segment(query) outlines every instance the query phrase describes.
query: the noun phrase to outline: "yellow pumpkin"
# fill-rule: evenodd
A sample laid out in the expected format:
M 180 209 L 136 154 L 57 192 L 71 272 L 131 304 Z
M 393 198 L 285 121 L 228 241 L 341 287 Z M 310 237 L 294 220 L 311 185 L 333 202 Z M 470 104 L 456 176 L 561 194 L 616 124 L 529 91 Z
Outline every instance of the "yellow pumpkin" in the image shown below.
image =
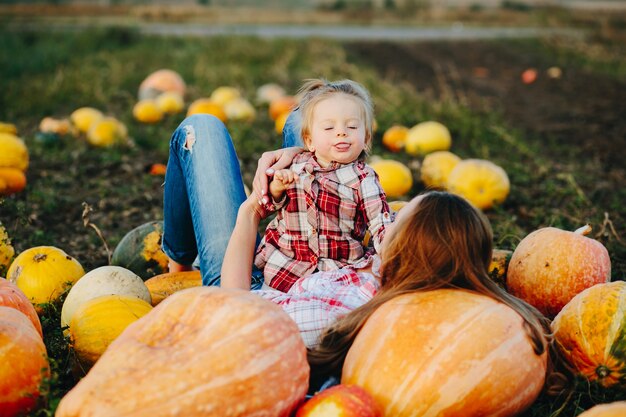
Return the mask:
M 408 131 L 407 135 L 405 148 L 406 152 L 412 155 L 424 155 L 436 151 L 442 151 L 449 150 L 451 146 L 451 135 L 447 127 L 440 123 L 435 121 L 428 121 L 417 124 Z
M 488 272 L 491 278 L 498 284 L 503 288 L 506 288 L 506 279 L 508 268 L 513 252 L 514 251 L 502 249 L 493 249 L 492 254 L 492 258 L 489 266 L 488 267 Z
M 415 416 L 443 417 L 448 416 L 479 417 L 497 415 L 503 417 L 518 415 L 536 399 L 544 384 L 547 366 L 547 353 L 540 356 L 535 354 L 522 317 L 511 308 L 489 297 L 468 291 L 456 289 L 440 289 L 399 296 L 385 303 L 372 314 L 358 334 L 346 357 L 340 383 L 358 385 L 370 393 L 383 409 L 383 415 L 396 417 Z
M 578 417 L 622 417 L 626 416 L 626 401 L 611 402 L 613 403 L 601 404 L 597 405 L 586 411 L 578 415 Z
M 399 197 L 407 193 L 411 188 L 413 184 L 413 179 L 410 169 L 405 165 L 400 162 L 392 160 L 384 160 L 380 159 L 370 163 L 370 165 L 379 176 L 380 183 L 387 196 L 391 198 Z
M 70 116 L 70 120 L 78 130 L 82 133 L 87 133 L 93 124 L 98 121 L 104 117 L 103 113 L 99 110 L 91 107 L 83 107 L 74 111 Z
M 5 196 L 17 193 L 21 191 L 25 188 L 27 181 L 26 177 L 23 171 L 16 168 L 4 168 L 0 167 L 0 196 Z
M 425 156 L 422 163 L 420 172 L 422 181 L 427 188 L 435 188 L 446 189 L 448 178 L 450 173 L 461 160 L 458 156 L 448 151 L 436 151 Z
M 13 135 L 17 135 L 17 127 L 13 124 L 12 123 L 0 122 L 0 133 L 8 133 Z
M 226 114 L 228 120 L 245 121 L 253 121 L 256 116 L 256 110 L 249 101 L 244 98 L 240 97 L 241 98 L 236 98 L 224 104 L 224 110 Z
M 88 416 L 162 417 L 176 415 L 188 417 L 215 416 L 243 417 L 248 416 L 288 417 L 303 399 L 308 387 L 309 367 L 306 360 L 306 349 L 295 322 L 278 306 L 248 291 L 222 289 L 215 287 L 197 287 L 181 291 L 167 298 L 144 317 L 134 322 L 114 341 L 87 375 L 62 399 L 56 412 L 56 417 Z
M 15 252 L 13 247 L 9 236 L 2 222 L 0 222 L 0 275 L 5 277 L 5 273 L 8 269 L 13 259 Z
M 93 124 L 89 129 L 87 136 L 87 141 L 92 145 L 98 147 L 109 147 L 121 143 L 127 139 L 128 135 L 127 130 L 125 125 L 115 118 L 111 117 L 104 117 Z
M 10 133 L 0 133 L 0 167 L 7 168 L 15 168 L 25 172 L 29 165 L 29 155 L 28 150 L 24 142 L 18 137 Z
M 85 302 L 75 311 L 70 322 L 69 330 L 72 346 L 82 367 L 88 369 L 97 361 L 111 343 L 132 323 L 150 312 L 153 308 L 149 303 L 134 296 L 116 295 L 104 295 Z
M 626 376 L 626 364 L 624 360 L 626 353 L 626 281 L 617 281 L 612 283 L 597 284 L 583 291 L 577 295 L 561 310 L 552 323 L 552 328 L 555 335 L 556 346 L 575 372 L 606 387 L 622 384 Z
M 407 127 L 399 125 L 394 125 L 384 132 L 382 139 L 382 142 L 385 147 L 393 152 L 397 152 L 401 150 L 405 146 L 409 130 Z
M 447 187 L 449 191 L 465 198 L 477 207 L 481 209 L 488 209 L 505 201 L 510 191 L 510 184 L 508 176 L 504 170 L 499 166 L 487 160 L 475 159 L 469 159 L 459 162 L 449 174 Z
M 215 89 L 211 94 L 210 99 L 214 102 L 223 107 L 228 103 L 232 101 L 241 97 L 241 93 L 237 88 L 228 86 L 220 86 Z
M 168 114 L 177 114 L 183 111 L 184 107 L 184 101 L 183 97 L 179 94 L 175 92 L 166 92 L 161 94 L 155 99 L 158 107 L 163 113 Z
M 55 302 L 69 286 L 70 287 L 84 275 L 84 271 L 79 262 L 60 249 L 52 246 L 41 246 L 28 249 L 18 255 L 9 268 L 7 275 L 8 280 L 17 285 L 37 308 L 38 304 Z
M 72 318 L 81 305 L 92 299 L 105 295 L 120 295 L 138 298 L 148 303 L 152 301 L 149 291 L 142 279 L 133 272 L 118 266 L 103 266 L 88 272 L 72 287 L 64 301 L 61 314 L 61 327 L 69 326 Z
M 169 296 L 184 289 L 200 286 L 202 285 L 202 279 L 200 271 L 188 271 L 184 272 L 174 272 L 161 274 L 153 277 L 144 282 L 149 291 L 152 301 L 152 305 L 155 306 Z
M 136 103 L 133 108 L 133 115 L 136 120 L 142 123 L 156 123 L 162 120 L 164 115 L 162 110 L 158 106 L 156 101 L 151 99 L 144 99 Z
M 276 133 L 281 134 L 282 134 L 285 125 L 288 118 L 290 114 L 290 112 L 285 112 L 278 116 L 275 121 L 275 129 Z
M 162 69 L 154 72 L 144 79 L 140 85 L 138 92 L 138 96 L 139 100 L 148 99 L 153 99 L 165 92 L 175 92 L 184 98 L 186 90 L 186 85 L 182 77 L 175 71 L 168 69 Z
M 200 98 L 191 103 L 188 109 L 187 113 L 187 117 L 196 114 L 209 114 L 215 116 L 223 122 L 227 122 L 227 117 L 222 106 L 208 98 Z

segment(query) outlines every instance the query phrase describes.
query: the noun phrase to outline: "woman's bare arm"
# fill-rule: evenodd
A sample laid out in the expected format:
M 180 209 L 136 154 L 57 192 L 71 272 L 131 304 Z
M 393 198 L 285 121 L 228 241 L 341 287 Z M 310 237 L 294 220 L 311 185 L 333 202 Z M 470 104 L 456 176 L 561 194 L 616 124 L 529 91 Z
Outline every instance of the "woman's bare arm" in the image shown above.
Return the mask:
M 252 266 L 254 255 L 256 235 L 260 221 L 264 214 L 254 195 L 251 195 L 239 208 L 238 214 L 235 226 L 227 247 L 222 265 L 221 276 L 221 287 L 226 288 L 236 288 L 250 290 L 251 282 Z

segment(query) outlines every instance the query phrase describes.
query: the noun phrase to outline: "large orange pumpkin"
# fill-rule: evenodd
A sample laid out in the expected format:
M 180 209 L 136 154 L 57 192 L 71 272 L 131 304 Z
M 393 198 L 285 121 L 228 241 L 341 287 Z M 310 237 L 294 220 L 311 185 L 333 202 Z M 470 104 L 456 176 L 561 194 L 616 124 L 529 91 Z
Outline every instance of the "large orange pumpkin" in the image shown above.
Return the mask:
M 11 307 L 21 312 L 28 317 L 41 337 L 43 337 L 41 323 L 35 309 L 27 297 L 16 285 L 3 278 L 0 278 L 0 306 Z
M 611 386 L 623 382 L 626 376 L 626 281 L 617 281 L 612 283 L 599 284 L 585 290 L 573 298 L 561 311 L 553 321 L 552 326 L 555 336 L 556 344 L 564 357 L 576 371 L 592 381 L 597 381 L 604 386 Z
M 598 241 L 585 237 L 584 233 L 590 232 L 590 227 L 579 228 L 575 233 L 552 227 L 546 227 L 532 232 L 519 243 L 512 256 L 507 274 L 507 288 L 513 294 L 534 306 L 551 319 L 578 293 L 596 284 L 608 282 L 611 276 L 611 263 L 607 249 Z
M 356 338 L 346 357 L 341 383 L 359 385 L 369 392 L 382 407 L 385 416 L 475 417 L 482 416 L 513 416 L 524 410 L 535 400 L 544 383 L 547 364 L 547 355 L 538 356 L 534 352 L 522 318 L 511 308 L 486 296 L 464 290 L 443 289 L 432 291 L 414 293 L 397 297 L 379 307 L 368 320 Z
M 26 414 L 36 403 L 39 393 L 40 384 L 43 378 L 49 376 L 49 365 L 45 346 L 42 339 L 29 319 L 21 312 L 13 308 L 0 306 L 0 415 L 13 417 Z
M 278 306 L 248 291 L 229 290 L 213 287 L 196 287 L 179 292 L 169 297 L 148 314 L 130 325 L 110 346 L 91 370 L 62 400 L 57 410 L 57 417 L 99 416 L 154 417 L 178 415 L 187 417 L 204 416 L 288 416 L 305 396 L 308 385 L 309 368 L 306 359 L 306 350 L 295 322 Z

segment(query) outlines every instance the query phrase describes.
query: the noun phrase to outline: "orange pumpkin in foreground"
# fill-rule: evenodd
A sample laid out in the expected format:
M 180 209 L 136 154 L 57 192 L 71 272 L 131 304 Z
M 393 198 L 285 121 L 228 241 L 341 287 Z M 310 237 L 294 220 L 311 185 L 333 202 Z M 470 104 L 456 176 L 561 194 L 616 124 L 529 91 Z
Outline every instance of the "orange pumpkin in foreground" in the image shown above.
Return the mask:
M 608 282 L 611 276 L 611 263 L 607 249 L 598 241 L 584 236 L 592 229 L 589 225 L 572 232 L 552 227 L 541 228 L 529 234 L 518 245 L 511 258 L 507 275 L 507 289 L 514 295 L 534 306 L 549 318 L 553 318 L 575 295 L 596 284 Z
M 179 292 L 169 297 L 148 314 L 130 325 L 110 346 L 91 370 L 62 400 L 57 410 L 56 417 L 100 416 L 155 417 L 175 415 L 189 417 L 212 415 L 217 416 L 289 416 L 304 397 L 308 387 L 309 368 L 306 359 L 306 350 L 295 322 L 278 306 L 247 291 L 229 290 L 213 287 L 196 287 Z
M 41 337 L 43 337 L 41 323 L 35 309 L 27 297 L 16 285 L 0 277 L 0 306 L 11 307 L 23 313 L 31 322 Z
M 599 284 L 585 290 L 572 299 L 561 311 L 552 322 L 552 326 L 555 336 L 556 345 L 565 359 L 577 373 L 581 374 L 591 381 L 597 381 L 604 386 L 612 386 L 623 382 L 626 377 L 626 364 L 623 360 L 626 356 L 626 281 L 617 281 L 611 283 Z
M 24 415 L 35 406 L 39 394 L 39 390 L 42 379 L 49 375 L 49 365 L 45 346 L 40 335 L 27 317 L 19 311 L 11 307 L 0 306 L 0 415 L 10 417 Z
M 536 399 L 544 383 L 547 364 L 547 354 L 536 355 L 524 327 L 523 319 L 511 308 L 486 296 L 463 290 L 442 289 L 433 291 L 414 293 L 397 297 L 379 307 L 360 331 L 348 353 L 343 368 L 342 383 L 359 385 L 369 392 L 383 409 L 383 415 L 396 417 L 413 416 L 447 417 L 512 416 L 520 413 Z

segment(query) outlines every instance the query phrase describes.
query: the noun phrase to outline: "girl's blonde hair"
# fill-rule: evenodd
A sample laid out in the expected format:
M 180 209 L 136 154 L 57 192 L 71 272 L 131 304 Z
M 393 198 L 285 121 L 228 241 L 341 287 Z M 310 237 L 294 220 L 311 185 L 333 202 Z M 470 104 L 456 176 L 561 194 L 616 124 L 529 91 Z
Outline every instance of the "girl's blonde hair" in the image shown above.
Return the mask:
M 432 191 L 422 195 L 413 212 L 403 218 L 394 232 L 386 237 L 381 268 L 382 282 L 381 290 L 372 300 L 343 317 L 325 332 L 318 348 L 308 352 L 311 369 L 320 375 L 339 374 L 348 351 L 361 328 L 376 309 L 398 295 L 441 288 L 461 288 L 471 290 L 493 298 L 513 308 L 524 320 L 526 329 L 536 354 L 540 355 L 545 352 L 551 338 L 549 321 L 535 308 L 506 292 L 488 277 L 488 269 L 492 254 L 492 231 L 489 223 L 482 213 L 462 198 L 446 192 Z
M 301 114 L 301 129 L 300 133 L 303 140 L 307 145 L 310 137 L 312 127 L 313 113 L 316 105 L 321 101 L 328 98 L 333 94 L 340 93 L 350 96 L 361 106 L 362 112 L 362 116 L 365 127 L 365 151 L 360 157 L 364 157 L 371 147 L 373 135 L 373 128 L 374 114 L 372 101 L 368 92 L 362 85 L 354 81 L 347 79 L 331 82 L 324 79 L 307 79 L 304 83 L 296 95 L 299 97 L 299 110 Z

